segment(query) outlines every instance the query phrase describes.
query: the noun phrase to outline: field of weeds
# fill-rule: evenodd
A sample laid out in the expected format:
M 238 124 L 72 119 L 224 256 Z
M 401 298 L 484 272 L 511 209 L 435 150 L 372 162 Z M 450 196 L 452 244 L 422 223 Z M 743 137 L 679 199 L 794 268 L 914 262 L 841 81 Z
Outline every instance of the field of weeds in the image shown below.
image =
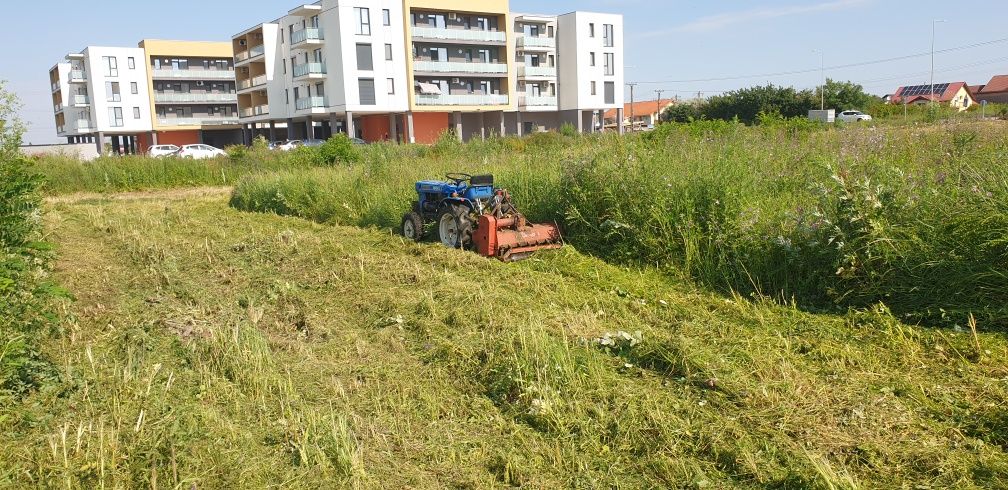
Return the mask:
M 27 395 L 0 417 L 0 486 L 243 488 L 562 487 L 593 488 L 1005 488 L 1008 484 L 1008 429 L 1003 408 L 1008 400 L 1008 342 L 1002 332 L 970 332 L 906 325 L 882 306 L 842 315 L 811 314 L 792 307 L 705 291 L 659 273 L 613 266 L 569 248 L 516 264 L 503 264 L 429 244 L 411 244 L 385 231 L 231 210 L 224 190 L 53 199 L 47 206 L 47 234 L 59 247 L 54 275 L 76 298 L 63 306 L 61 327 L 41 347 L 60 381 Z

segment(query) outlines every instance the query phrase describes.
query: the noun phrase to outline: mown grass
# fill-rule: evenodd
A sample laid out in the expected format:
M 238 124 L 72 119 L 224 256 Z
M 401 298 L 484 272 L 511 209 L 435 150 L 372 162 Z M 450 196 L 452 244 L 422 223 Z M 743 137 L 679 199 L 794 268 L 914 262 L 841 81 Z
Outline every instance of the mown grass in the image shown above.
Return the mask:
M 224 197 L 162 196 L 54 202 L 48 224 L 61 253 L 56 275 L 78 298 L 65 312 L 64 330 L 43 346 L 65 380 L 57 388 L 35 392 L 0 419 L 0 484 L 81 487 L 377 487 L 780 488 L 1003 488 L 1008 486 L 1008 449 L 1002 409 L 1008 398 L 1008 344 L 1003 334 L 955 332 L 904 325 L 883 308 L 839 316 L 811 314 L 773 303 L 706 293 L 651 271 L 614 267 L 569 248 L 517 264 L 502 264 L 433 245 L 408 243 L 380 229 L 317 225 L 307 221 L 228 210 Z
M 394 228 L 414 197 L 413 182 L 452 171 L 491 172 L 514 193 L 519 206 L 534 219 L 563 223 L 566 240 L 579 249 L 613 262 L 661 269 L 690 278 L 727 293 L 755 294 L 796 302 L 809 309 L 867 308 L 881 301 L 904 319 L 963 326 L 972 313 L 984 328 L 1008 326 L 1008 241 L 1008 183 L 1005 179 L 1007 150 L 1002 123 L 911 127 L 851 126 L 826 130 L 816 125 L 783 123 L 752 128 L 721 122 L 702 122 L 668 127 L 631 139 L 612 136 L 565 139 L 554 135 L 525 140 L 507 139 L 459 147 L 446 142 L 424 151 L 385 149 L 386 153 L 370 155 L 358 166 L 263 174 L 241 180 L 231 200 L 235 208 L 297 216 L 325 223 Z

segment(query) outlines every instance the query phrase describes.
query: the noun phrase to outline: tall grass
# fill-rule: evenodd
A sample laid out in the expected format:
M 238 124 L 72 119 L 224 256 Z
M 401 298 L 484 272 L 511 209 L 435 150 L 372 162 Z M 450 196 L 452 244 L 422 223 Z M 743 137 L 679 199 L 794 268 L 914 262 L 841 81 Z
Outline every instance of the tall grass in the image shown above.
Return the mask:
M 969 312 L 981 316 L 986 325 L 1008 326 L 1008 307 L 999 298 L 1008 297 L 1008 227 L 1008 189 L 1002 124 L 996 123 L 906 128 L 866 127 L 829 128 L 783 122 L 752 128 L 728 122 L 707 122 L 665 126 L 643 137 L 620 138 L 612 136 L 576 138 L 502 139 L 466 146 L 443 143 L 408 156 L 397 151 L 367 157 L 361 166 L 308 171 L 286 171 L 242 179 L 232 196 L 232 206 L 239 209 L 299 216 L 321 222 L 394 228 L 414 197 L 413 182 L 453 171 L 490 172 L 512 190 L 520 207 L 534 219 L 562 222 L 566 239 L 579 249 L 617 263 L 653 267 L 685 275 L 717 289 L 769 296 L 811 308 L 865 307 L 881 301 L 910 320 L 964 324 Z

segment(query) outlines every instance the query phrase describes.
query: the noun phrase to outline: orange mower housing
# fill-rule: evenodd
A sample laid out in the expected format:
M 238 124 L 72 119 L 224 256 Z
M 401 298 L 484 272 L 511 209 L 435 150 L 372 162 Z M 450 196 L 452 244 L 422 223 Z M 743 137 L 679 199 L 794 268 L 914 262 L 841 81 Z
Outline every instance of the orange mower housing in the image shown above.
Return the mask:
M 555 225 L 541 224 L 529 224 L 521 214 L 499 218 L 489 214 L 479 216 L 478 224 L 473 236 L 473 243 L 477 252 L 481 255 L 487 257 L 494 257 L 507 262 L 522 260 L 537 251 L 562 248 L 562 238 L 558 229 Z

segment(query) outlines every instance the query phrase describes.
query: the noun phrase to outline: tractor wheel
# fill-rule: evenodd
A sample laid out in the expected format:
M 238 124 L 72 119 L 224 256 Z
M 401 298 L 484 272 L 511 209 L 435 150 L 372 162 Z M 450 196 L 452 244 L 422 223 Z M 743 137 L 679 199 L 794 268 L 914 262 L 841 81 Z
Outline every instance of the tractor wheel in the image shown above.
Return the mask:
M 401 232 L 403 237 L 411 241 L 420 242 L 424 236 L 424 226 L 422 218 L 417 212 L 414 211 L 406 214 L 403 218 L 401 226 Z
M 439 214 L 439 218 L 437 222 L 438 237 L 442 244 L 450 248 L 459 248 L 466 249 L 471 248 L 474 226 L 469 209 L 463 206 L 456 205 L 443 207 Z

